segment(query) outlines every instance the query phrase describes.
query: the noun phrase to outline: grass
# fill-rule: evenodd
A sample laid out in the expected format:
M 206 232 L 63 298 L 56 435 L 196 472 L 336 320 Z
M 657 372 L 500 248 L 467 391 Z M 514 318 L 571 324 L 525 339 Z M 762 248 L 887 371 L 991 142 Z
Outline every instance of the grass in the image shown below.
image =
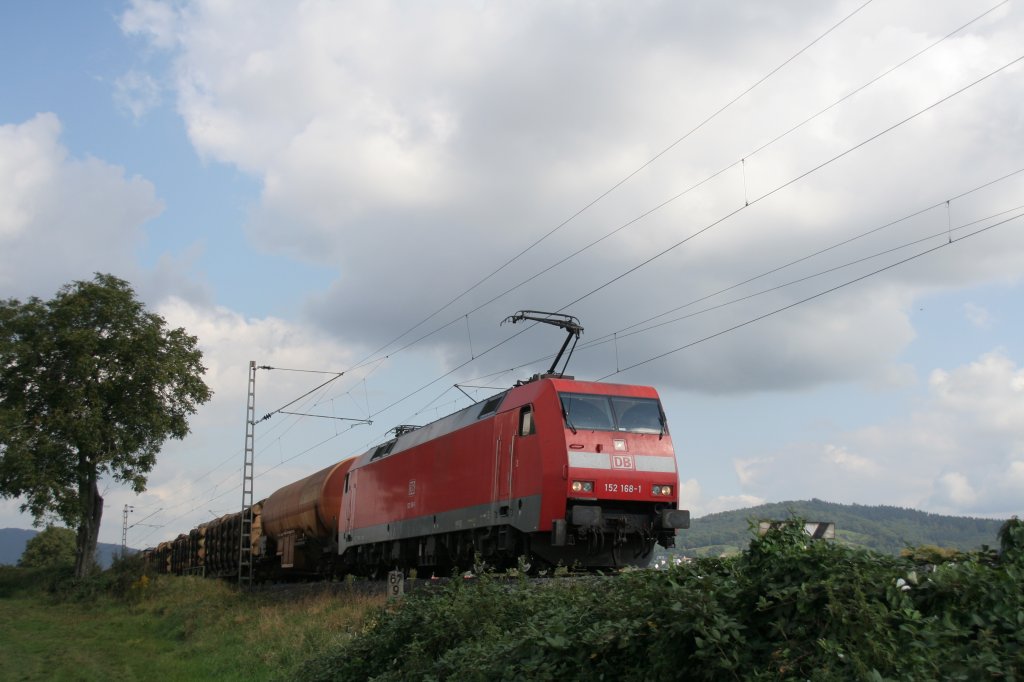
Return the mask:
M 44 572 L 0 566 L 0 679 L 35 680 L 252 680 L 287 679 L 291 671 L 308 658 L 343 643 L 360 630 L 367 616 L 383 603 L 383 597 L 317 591 L 290 602 L 273 598 L 263 592 L 243 593 L 220 581 L 160 576 L 135 583 L 124 598 L 103 594 L 84 600 L 56 598 L 47 587 L 54 579 Z

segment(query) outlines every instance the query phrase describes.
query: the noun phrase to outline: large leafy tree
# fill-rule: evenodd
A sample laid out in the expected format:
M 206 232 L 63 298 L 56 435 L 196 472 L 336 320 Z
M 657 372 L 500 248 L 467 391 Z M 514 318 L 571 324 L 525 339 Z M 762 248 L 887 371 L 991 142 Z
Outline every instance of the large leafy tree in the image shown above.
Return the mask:
M 147 311 L 127 282 L 111 275 L 97 273 L 92 281 L 77 281 L 62 287 L 53 299 L 46 301 L 33 297 L 23 302 L 13 299 L 0 301 L 0 497 L 23 497 L 22 510 L 31 512 L 37 524 L 56 517 L 77 531 L 75 573 L 81 577 L 93 561 L 103 509 L 98 483 L 106 475 L 142 493 L 162 444 L 169 438 L 181 439 L 189 432 L 187 417 L 212 396 L 202 377 L 205 372 L 196 338 L 179 328 L 169 330 L 163 317 Z

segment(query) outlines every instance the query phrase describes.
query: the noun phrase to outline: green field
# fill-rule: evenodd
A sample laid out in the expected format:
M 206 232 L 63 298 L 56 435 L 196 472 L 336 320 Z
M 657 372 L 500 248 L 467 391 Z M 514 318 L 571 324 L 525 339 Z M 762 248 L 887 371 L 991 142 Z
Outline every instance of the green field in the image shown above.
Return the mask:
M 246 594 L 218 581 L 195 578 L 158 577 L 133 583 L 123 595 L 52 591 L 54 579 L 46 572 L 0 566 L 0 679 L 23 680 L 249 680 L 288 679 L 289 672 L 308 658 L 341 645 L 360 629 L 364 619 L 383 599 L 341 591 L 316 590 L 291 602 L 269 593 Z

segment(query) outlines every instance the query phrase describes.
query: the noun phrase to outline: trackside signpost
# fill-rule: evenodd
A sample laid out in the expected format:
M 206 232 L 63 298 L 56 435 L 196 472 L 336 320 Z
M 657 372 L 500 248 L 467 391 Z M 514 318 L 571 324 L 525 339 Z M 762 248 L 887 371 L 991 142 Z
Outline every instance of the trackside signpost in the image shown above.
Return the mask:
M 404 574 L 401 570 L 394 570 L 389 572 L 388 577 L 388 599 L 401 599 L 404 595 L 405 578 Z
M 813 539 L 822 539 L 835 540 L 835 526 L 834 522 L 805 522 L 804 527 L 804 532 Z M 766 521 L 760 521 L 758 531 L 759 536 L 764 536 L 770 529 L 777 529 L 789 522 L 783 521 L 768 520 Z

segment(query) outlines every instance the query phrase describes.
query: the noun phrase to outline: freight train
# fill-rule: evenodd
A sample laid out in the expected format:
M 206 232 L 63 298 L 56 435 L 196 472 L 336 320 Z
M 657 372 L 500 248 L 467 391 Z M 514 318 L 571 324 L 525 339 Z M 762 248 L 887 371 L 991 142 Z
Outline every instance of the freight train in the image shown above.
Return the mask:
M 482 562 L 495 568 L 514 566 L 523 555 L 534 568 L 564 566 L 597 569 L 648 565 L 655 544 L 672 547 L 676 530 L 689 527 L 689 510 L 679 509 L 678 475 L 671 435 L 657 392 L 651 387 L 581 381 L 548 372 L 422 427 L 399 426 L 391 439 L 282 488 L 252 506 L 251 556 L 256 580 L 380 574 L 396 567 L 441 575 Z M 229 577 L 239 574 L 241 512 L 221 517 L 146 552 L 157 571 Z

